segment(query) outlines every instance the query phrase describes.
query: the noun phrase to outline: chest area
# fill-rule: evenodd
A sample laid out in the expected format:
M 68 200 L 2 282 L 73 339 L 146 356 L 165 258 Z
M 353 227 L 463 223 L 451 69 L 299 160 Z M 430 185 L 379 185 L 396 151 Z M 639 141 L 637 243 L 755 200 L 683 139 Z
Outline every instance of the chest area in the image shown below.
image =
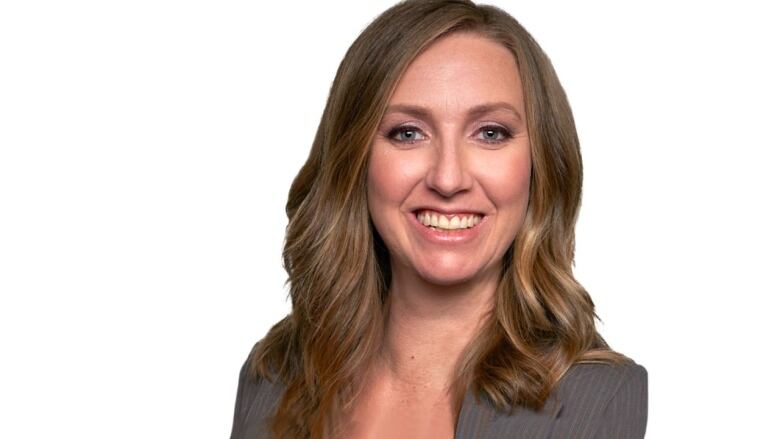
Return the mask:
M 426 439 L 451 439 L 455 437 L 455 426 L 456 420 L 449 397 L 444 392 L 421 388 L 399 388 L 379 383 L 368 386 L 359 394 L 352 412 L 347 416 L 344 437 L 348 439 L 365 438 L 369 437 L 379 439 L 391 438 Z

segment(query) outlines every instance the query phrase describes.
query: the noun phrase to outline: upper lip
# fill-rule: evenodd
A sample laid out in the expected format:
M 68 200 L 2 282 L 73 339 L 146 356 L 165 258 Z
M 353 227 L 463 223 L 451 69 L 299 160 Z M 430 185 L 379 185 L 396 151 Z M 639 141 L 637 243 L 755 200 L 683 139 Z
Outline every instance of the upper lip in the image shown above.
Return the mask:
M 464 208 L 450 207 L 446 208 L 431 206 L 421 206 L 412 210 L 415 214 L 421 211 L 428 210 L 435 211 L 445 215 L 468 214 L 475 214 L 485 216 L 483 212 L 477 209 L 469 208 Z

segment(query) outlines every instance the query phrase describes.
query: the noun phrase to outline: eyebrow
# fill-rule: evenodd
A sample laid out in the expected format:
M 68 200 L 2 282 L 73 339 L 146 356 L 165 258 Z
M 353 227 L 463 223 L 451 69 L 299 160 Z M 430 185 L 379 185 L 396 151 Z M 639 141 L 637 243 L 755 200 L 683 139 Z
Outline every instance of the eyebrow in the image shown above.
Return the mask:
M 475 118 L 494 111 L 507 111 L 511 113 L 519 119 L 523 120 L 517 109 L 512 105 L 506 102 L 500 102 L 493 102 L 477 105 L 471 108 L 467 111 L 467 115 L 471 118 Z M 432 118 L 431 113 L 426 107 L 408 104 L 395 104 L 387 107 L 385 114 L 396 113 L 404 113 L 422 119 L 428 120 Z

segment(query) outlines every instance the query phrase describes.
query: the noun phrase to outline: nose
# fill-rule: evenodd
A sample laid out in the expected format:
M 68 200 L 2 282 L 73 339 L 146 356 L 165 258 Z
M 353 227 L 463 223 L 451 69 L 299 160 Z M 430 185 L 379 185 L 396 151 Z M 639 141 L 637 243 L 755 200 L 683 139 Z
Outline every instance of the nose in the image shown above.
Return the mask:
M 468 165 L 463 148 L 459 141 L 454 139 L 448 140 L 440 138 L 436 145 L 426 178 L 426 183 L 428 187 L 446 197 L 451 197 L 456 194 L 471 187 L 473 179 L 468 169 Z

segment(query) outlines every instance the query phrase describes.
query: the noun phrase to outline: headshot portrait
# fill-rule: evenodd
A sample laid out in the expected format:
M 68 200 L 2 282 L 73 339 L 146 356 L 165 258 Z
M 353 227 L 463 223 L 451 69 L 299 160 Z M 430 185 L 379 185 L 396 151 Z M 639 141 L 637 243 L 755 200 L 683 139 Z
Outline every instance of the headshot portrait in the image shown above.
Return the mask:
M 505 10 L 464 0 L 408 0 L 396 4 L 374 19 L 354 41 L 338 67 L 309 155 L 289 188 L 284 252 L 292 310 L 255 344 L 240 373 L 231 438 L 515 438 L 520 430 L 523 438 L 643 438 L 647 423 L 648 371 L 625 354 L 613 350 L 595 328 L 594 302 L 572 273 L 576 222 L 582 193 L 583 168 L 572 110 L 550 60 L 532 36 Z
M 333 0 L 326 2 L 246 2 L 166 0 L 119 2 L 33 0 L 0 5 L 0 438 L 463 439 L 559 439 L 780 438 L 775 412 L 780 386 L 775 359 L 780 291 L 776 277 L 780 244 L 780 139 L 776 132 L 780 94 L 777 15 L 768 2 L 446 0 Z

